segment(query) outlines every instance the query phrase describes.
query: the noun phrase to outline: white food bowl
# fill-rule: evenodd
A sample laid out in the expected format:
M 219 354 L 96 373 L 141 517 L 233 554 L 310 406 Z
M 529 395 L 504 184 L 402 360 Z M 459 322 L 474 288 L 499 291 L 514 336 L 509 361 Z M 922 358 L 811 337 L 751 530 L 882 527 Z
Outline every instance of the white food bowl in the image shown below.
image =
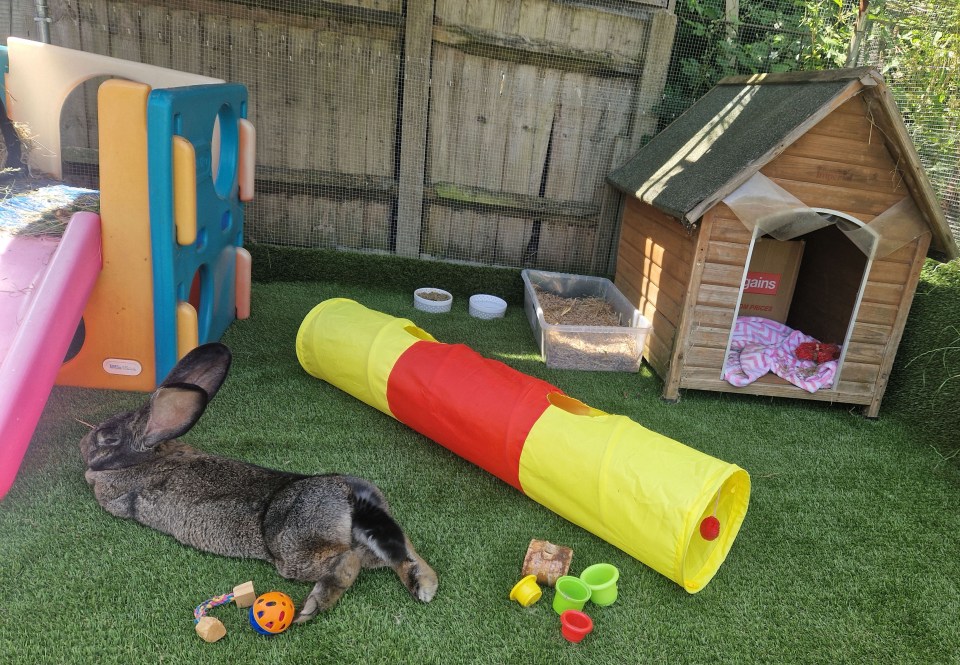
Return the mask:
M 414 296 L 414 307 L 418 310 L 431 313 L 442 313 L 449 312 L 451 309 L 453 298 L 452 294 L 444 290 L 430 287 L 415 289 Z
M 489 319 L 500 318 L 504 316 L 507 306 L 506 301 L 496 296 L 484 294 L 477 294 L 470 297 L 469 302 L 469 312 L 471 316 L 482 319 Z

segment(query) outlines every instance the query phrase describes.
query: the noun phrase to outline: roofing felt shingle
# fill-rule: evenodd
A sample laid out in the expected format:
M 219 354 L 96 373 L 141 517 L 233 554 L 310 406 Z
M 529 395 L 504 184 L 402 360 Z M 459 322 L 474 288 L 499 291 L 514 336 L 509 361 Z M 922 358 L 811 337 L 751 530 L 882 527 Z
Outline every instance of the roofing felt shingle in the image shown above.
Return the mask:
M 618 189 L 641 200 L 678 219 L 684 219 L 687 214 L 753 165 L 758 170 L 763 164 L 759 161 L 795 130 L 842 92 L 850 83 L 850 79 L 768 84 L 719 85 L 710 91 L 641 149 L 626 163 L 608 177 L 608 182 Z
M 903 119 L 880 73 L 871 66 L 845 69 L 739 76 L 724 78 L 719 84 L 607 178 L 609 183 L 629 196 L 633 196 L 692 227 L 706 210 L 729 194 L 845 101 L 859 95 L 864 101 L 871 122 L 878 126 L 878 138 L 883 141 L 933 235 L 929 255 L 945 261 L 960 255 L 957 244 L 936 193 L 928 179 Z

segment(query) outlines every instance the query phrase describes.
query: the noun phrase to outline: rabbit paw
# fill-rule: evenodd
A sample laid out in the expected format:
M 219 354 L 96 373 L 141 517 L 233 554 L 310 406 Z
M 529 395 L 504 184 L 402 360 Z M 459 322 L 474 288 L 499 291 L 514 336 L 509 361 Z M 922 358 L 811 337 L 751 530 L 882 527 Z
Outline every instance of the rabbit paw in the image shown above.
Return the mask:
M 421 560 L 412 566 L 409 571 L 409 580 L 408 589 L 413 596 L 420 601 L 426 603 L 431 601 L 435 596 L 438 586 L 438 578 L 436 573 L 425 561 Z

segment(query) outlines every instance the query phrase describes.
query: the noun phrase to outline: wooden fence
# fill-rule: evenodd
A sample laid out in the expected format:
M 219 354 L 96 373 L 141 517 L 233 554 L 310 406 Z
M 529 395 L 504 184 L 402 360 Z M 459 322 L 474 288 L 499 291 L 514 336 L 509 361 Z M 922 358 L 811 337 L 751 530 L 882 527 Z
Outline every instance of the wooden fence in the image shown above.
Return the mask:
M 405 256 L 596 273 L 611 272 L 618 228 L 617 198 L 603 179 L 654 132 L 676 24 L 671 0 L 406 0 L 358 0 L 283 2 L 279 0 L 142 0 L 133 3 L 102 0 L 48 0 L 52 41 L 60 45 L 242 82 L 250 88 L 250 116 L 258 130 L 257 200 L 248 207 L 248 238 L 273 243 L 392 252 Z M 65 153 L 79 163 L 96 158 L 95 80 L 73 94 L 61 119 Z M 9 15 L 0 8 L 0 35 L 35 36 L 34 0 L 13 0 Z

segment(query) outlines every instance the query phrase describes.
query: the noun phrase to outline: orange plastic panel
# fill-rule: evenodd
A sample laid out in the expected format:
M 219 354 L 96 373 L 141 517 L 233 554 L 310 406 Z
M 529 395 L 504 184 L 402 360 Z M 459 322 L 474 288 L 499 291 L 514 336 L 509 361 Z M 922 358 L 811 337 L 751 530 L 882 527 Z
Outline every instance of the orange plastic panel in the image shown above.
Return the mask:
M 146 108 L 150 87 L 143 84 L 115 79 L 104 82 L 99 90 L 101 217 L 103 268 L 83 315 L 85 337 L 80 352 L 63 366 L 58 376 L 59 384 L 126 390 L 152 390 L 156 384 L 154 346 L 153 283 L 149 221 Z

